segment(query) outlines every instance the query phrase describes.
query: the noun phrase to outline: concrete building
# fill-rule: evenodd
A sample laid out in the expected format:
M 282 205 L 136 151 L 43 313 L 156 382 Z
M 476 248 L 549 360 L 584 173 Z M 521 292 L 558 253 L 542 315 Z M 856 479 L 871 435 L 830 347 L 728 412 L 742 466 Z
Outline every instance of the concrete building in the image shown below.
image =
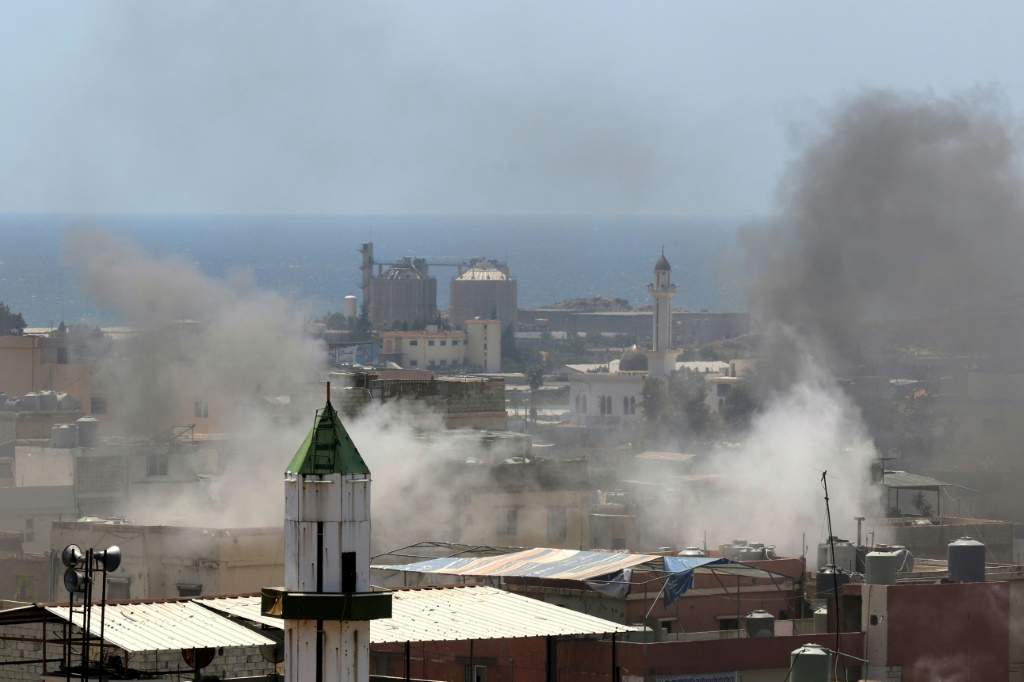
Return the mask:
M 70 364 L 66 339 L 58 337 L 30 336 L 0 336 L 0 390 L 6 398 L 14 398 L 44 391 L 52 391 L 69 395 L 77 405 L 86 412 L 93 412 L 92 400 L 94 395 L 93 368 L 91 364 Z
M 509 277 L 509 270 L 507 265 L 482 258 L 473 260 L 465 271 L 460 270 L 458 277 L 451 282 L 450 298 L 449 321 L 454 327 L 461 328 L 469 321 L 477 318 L 488 320 L 496 319 L 501 321 L 501 330 L 515 324 L 518 306 L 517 301 L 517 281 Z
M 468 364 L 468 342 L 467 333 L 463 331 L 438 331 L 435 326 L 433 330 L 405 332 L 380 332 L 381 348 L 380 356 L 382 360 L 394 362 L 404 368 L 413 369 L 423 369 L 442 372 L 462 370 Z
M 468 365 L 485 373 L 501 373 L 502 338 L 504 321 L 492 319 L 470 319 L 465 322 L 467 346 L 467 355 L 466 360 Z
M 50 536 L 50 550 L 58 555 L 69 544 L 101 548 L 115 543 L 122 551 L 121 569 L 108 577 L 108 598 L 112 600 L 125 599 L 161 599 L 190 596 L 252 593 L 267 583 L 280 585 L 284 576 L 284 536 L 281 528 L 241 528 L 223 529 L 169 526 L 139 526 L 117 521 L 95 520 L 96 521 L 54 522 Z M 53 594 L 67 596 L 61 583 L 54 585 Z M 63 570 L 57 572 L 55 579 L 60 582 Z
M 374 258 L 372 241 L 361 245 L 363 298 L 371 324 L 378 328 L 394 328 L 402 325 L 415 328 L 432 323 L 438 319 L 437 303 L 437 279 L 430 276 L 426 260 L 407 257 L 391 265 L 385 272 L 382 264 L 378 264 L 378 275 L 373 277 Z

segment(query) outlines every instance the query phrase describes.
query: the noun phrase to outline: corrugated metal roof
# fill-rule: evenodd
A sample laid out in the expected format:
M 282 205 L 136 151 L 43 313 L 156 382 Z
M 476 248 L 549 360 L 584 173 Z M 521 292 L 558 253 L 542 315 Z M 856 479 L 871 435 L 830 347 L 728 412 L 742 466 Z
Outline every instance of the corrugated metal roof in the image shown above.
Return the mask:
M 946 483 L 933 478 L 910 473 L 903 471 L 885 471 L 883 476 L 882 483 L 885 487 L 896 488 L 921 489 L 937 489 L 943 487 L 954 487 L 953 484 Z
M 558 606 L 485 586 L 460 586 L 396 591 L 392 593 L 392 618 L 371 621 L 371 643 L 422 642 L 597 634 L 632 631 L 636 629 Z M 260 600 L 257 596 L 219 599 L 206 599 L 198 602 L 216 610 L 277 628 L 284 627 L 281 619 L 267 618 L 260 615 Z
M 575 580 L 583 580 L 609 574 L 661 558 L 655 555 L 596 552 L 543 548 L 536 548 L 495 557 L 454 557 L 434 559 L 403 565 L 374 565 L 373 568 L 387 570 L 472 576 L 507 576 Z
M 110 604 L 106 605 L 103 640 L 128 652 L 156 651 L 211 647 L 236 647 L 274 644 L 274 641 L 192 602 L 191 601 L 132 604 Z M 90 634 L 100 637 L 100 606 L 92 606 Z M 68 621 L 68 607 L 46 606 L 47 611 Z M 74 624 L 81 628 L 83 613 L 79 608 L 71 617 Z

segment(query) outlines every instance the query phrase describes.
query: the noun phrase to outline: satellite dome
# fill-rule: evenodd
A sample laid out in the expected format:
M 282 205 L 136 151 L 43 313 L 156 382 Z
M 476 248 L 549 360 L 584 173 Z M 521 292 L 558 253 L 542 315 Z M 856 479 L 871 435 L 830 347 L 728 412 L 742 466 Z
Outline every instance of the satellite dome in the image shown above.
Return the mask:
M 621 356 L 619 362 L 619 371 L 648 371 L 648 360 L 646 355 L 635 345 L 625 350 Z

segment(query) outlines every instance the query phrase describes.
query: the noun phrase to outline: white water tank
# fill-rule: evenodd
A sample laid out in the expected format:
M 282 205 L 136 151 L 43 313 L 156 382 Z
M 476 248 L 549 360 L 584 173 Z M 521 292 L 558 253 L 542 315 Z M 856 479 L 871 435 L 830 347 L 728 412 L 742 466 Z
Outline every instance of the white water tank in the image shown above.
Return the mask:
M 830 652 L 820 645 L 814 644 L 806 644 L 791 653 L 791 661 L 789 678 L 790 682 L 830 682 L 832 678 L 832 657 Z
M 68 449 L 76 447 L 78 435 L 77 426 L 73 424 L 56 424 L 52 426 L 51 433 L 52 447 L 62 449 Z
M 897 566 L 897 554 L 888 552 L 870 552 L 866 555 L 865 562 L 865 581 L 867 584 L 880 585 L 892 585 L 896 583 Z
M 40 411 L 56 411 L 58 408 L 58 403 L 57 394 L 52 391 L 42 391 L 39 393 L 40 405 Z
M 750 638 L 774 637 L 774 629 L 775 617 L 766 611 L 762 610 L 756 610 L 747 614 L 745 618 L 745 625 L 747 636 Z
M 820 607 L 813 612 L 814 632 L 818 634 L 828 633 L 828 611 L 827 607 Z
M 98 428 L 99 430 L 99 424 L 98 420 L 92 417 L 82 417 L 76 421 L 78 436 L 78 443 L 79 447 L 95 447 L 99 441 Z
M 357 317 L 357 296 L 349 294 L 344 298 L 344 315 L 348 318 L 353 318 Z
M 41 405 L 39 393 L 31 392 L 25 395 L 22 399 L 21 409 L 27 411 L 39 411 Z

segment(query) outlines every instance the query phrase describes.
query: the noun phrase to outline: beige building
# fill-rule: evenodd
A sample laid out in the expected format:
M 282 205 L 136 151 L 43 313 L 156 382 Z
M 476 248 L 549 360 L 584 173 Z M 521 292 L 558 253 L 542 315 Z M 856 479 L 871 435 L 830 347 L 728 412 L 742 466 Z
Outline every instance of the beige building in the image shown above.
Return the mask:
M 174 598 L 183 596 L 224 595 L 258 592 L 263 586 L 283 584 L 283 531 L 281 527 L 269 528 L 218 529 L 166 526 L 139 526 L 101 521 L 89 522 L 55 522 L 51 531 L 51 549 L 58 554 L 68 545 L 75 544 L 84 550 L 90 548 L 101 550 L 116 544 L 122 551 L 121 568 L 108 575 L 108 599 Z M 57 595 L 65 590 L 61 584 L 55 587 Z
M 427 331 L 418 332 L 384 332 L 380 334 L 382 356 L 408 369 L 424 369 L 436 371 L 459 370 L 466 364 L 467 336 L 465 332 L 435 331 Z
M 501 371 L 501 359 L 502 320 L 490 319 L 486 320 L 474 319 L 465 322 L 468 346 L 467 351 L 467 362 L 470 366 L 479 368 L 486 373 L 497 373 Z
M 65 339 L 39 336 L 0 336 L 0 391 L 11 397 L 20 397 L 32 392 L 51 391 L 69 394 L 86 412 L 92 411 L 93 385 L 93 366 L 89 364 L 70 364 Z

